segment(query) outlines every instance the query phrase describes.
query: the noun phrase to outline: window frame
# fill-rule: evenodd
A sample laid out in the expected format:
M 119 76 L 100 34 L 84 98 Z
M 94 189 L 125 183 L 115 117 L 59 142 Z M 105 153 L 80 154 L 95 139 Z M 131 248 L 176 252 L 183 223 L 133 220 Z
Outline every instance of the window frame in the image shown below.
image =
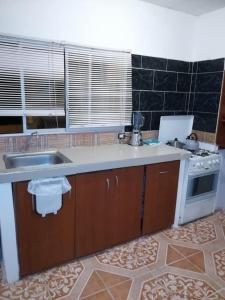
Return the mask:
M 67 73 L 68 71 L 66 67 L 66 46 L 70 46 L 85 47 L 92 49 L 96 49 L 110 51 L 116 51 L 127 52 L 131 54 L 131 50 L 118 49 L 106 48 L 100 48 L 83 45 L 73 44 L 60 41 L 45 40 L 41 40 L 30 38 L 15 36 L 6 35 L 8 36 L 0 35 L 0 38 L 11 39 L 17 41 L 29 41 L 35 43 L 56 43 L 61 45 L 64 49 L 64 97 L 65 119 L 65 128 L 54 128 L 32 129 L 27 129 L 27 117 L 24 113 L 25 110 L 23 108 L 23 113 L 21 117 L 22 119 L 22 124 L 23 132 L 19 133 L 0 133 L 0 137 L 26 136 L 31 134 L 35 132 L 42 135 L 53 134 L 69 134 L 73 133 L 102 132 L 119 132 L 124 131 L 126 125 L 116 126 L 109 126 L 91 127 L 69 128 L 68 123 L 69 119 L 68 118 L 68 102 L 67 87 L 68 83 L 67 78 L 68 77 Z M 25 104 L 25 89 L 24 76 L 22 68 L 20 71 L 21 102 L 23 107 Z M 132 84 L 131 86 L 131 92 L 132 90 Z M 131 106 L 132 104 L 132 98 L 131 100 Z

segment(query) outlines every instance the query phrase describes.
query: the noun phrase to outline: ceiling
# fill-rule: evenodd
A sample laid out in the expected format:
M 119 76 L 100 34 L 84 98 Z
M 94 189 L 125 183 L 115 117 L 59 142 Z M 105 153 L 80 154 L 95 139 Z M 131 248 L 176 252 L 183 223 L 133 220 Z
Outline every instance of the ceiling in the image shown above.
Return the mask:
M 142 0 L 156 5 L 168 8 L 186 13 L 197 16 L 217 10 L 225 7 L 225 0 Z

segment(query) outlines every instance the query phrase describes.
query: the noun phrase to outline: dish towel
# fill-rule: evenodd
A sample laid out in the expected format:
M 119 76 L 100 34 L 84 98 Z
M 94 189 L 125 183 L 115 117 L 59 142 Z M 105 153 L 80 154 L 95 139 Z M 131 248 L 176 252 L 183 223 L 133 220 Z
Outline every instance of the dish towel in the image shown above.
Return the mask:
M 31 180 L 28 184 L 28 192 L 36 196 L 36 211 L 44 217 L 46 216 L 46 214 L 52 213 L 57 214 L 57 212 L 61 209 L 62 205 L 62 194 L 63 194 L 71 190 L 71 187 L 66 177 L 56 177 L 54 178 L 47 178 L 43 179 Z

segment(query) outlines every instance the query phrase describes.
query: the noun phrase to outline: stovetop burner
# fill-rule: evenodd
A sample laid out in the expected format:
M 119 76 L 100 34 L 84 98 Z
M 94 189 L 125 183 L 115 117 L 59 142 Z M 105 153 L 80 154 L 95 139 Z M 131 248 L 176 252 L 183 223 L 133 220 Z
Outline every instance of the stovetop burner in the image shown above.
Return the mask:
M 200 150 L 195 153 L 194 154 L 198 156 L 205 157 L 210 155 L 210 153 L 208 151 L 204 150 Z
M 202 149 L 195 151 L 191 151 L 192 153 L 192 157 L 197 157 L 195 156 L 203 157 L 207 157 L 211 155 L 216 154 L 216 152 L 209 151 L 204 149 Z

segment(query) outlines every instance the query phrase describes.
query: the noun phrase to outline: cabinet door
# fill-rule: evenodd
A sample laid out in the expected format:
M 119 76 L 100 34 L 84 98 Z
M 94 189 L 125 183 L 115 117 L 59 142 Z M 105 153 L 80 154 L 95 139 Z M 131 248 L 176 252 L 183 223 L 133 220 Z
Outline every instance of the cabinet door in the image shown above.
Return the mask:
M 173 224 L 175 211 L 177 193 L 177 189 L 179 172 L 179 161 L 174 161 L 172 162 L 160 163 L 156 164 L 148 165 L 146 169 L 146 180 L 145 193 L 144 208 L 143 231 L 144 234 L 153 233 L 158 231 L 169 227 Z
M 141 227 L 141 211 L 142 191 L 143 187 L 144 167 L 133 167 L 117 169 L 113 170 L 110 184 L 113 186 L 111 194 L 109 211 L 110 211 L 109 223 L 110 229 L 110 235 L 111 239 L 110 241 L 111 245 L 113 245 L 128 241 L 136 238 L 140 235 Z
M 109 245 L 108 225 L 110 212 L 109 210 L 110 192 L 111 189 L 110 182 L 111 171 L 103 171 L 99 172 L 94 172 L 77 175 L 76 182 L 76 245 L 76 252 L 77 256 L 82 256 L 102 250 L 108 247 Z
M 21 276 L 41 271 L 74 258 L 74 245 L 75 227 L 74 223 L 75 211 L 75 204 L 74 183 L 75 177 L 70 176 L 68 179 L 72 187 L 72 191 L 63 195 L 63 204 L 61 210 L 55 215 L 50 213 L 45 218 L 35 212 L 32 195 L 27 192 L 27 182 L 20 182 L 13 184 L 15 213 L 16 217 L 17 236 L 19 253 L 20 273 Z

